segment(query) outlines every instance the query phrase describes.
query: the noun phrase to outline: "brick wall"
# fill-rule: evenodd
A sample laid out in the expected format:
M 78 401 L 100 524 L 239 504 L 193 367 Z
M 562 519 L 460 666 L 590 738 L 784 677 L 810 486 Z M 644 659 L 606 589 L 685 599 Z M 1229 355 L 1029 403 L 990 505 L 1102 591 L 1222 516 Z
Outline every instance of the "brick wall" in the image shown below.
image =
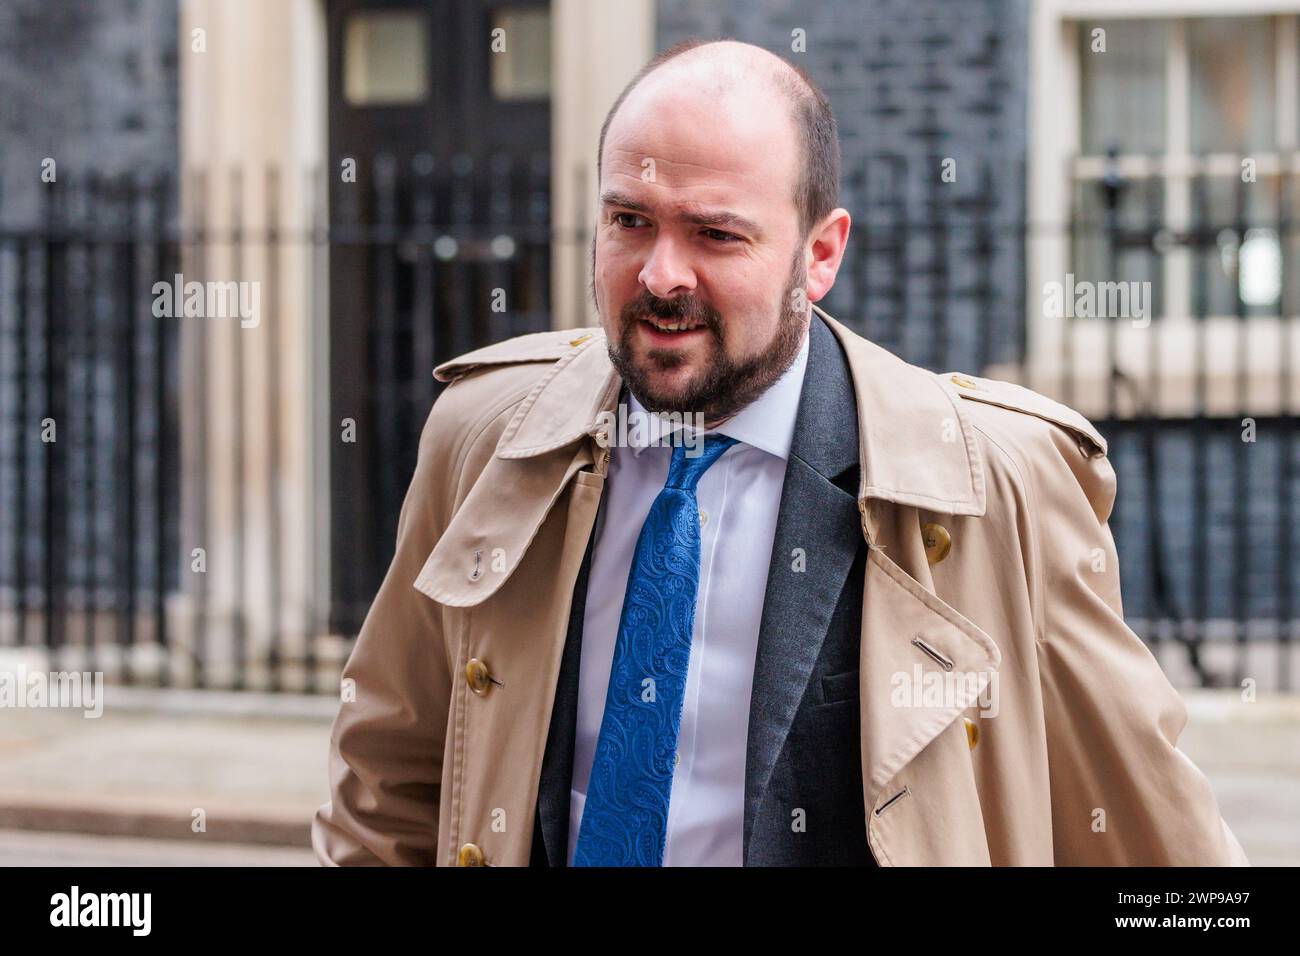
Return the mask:
M 178 0 L 5 0 L 0 5 L 0 218 L 10 225 L 38 222 L 42 196 L 40 174 L 42 158 L 53 157 L 62 183 L 93 169 L 105 174 L 175 170 L 178 160 Z
M 661 50 L 686 37 L 730 37 L 764 47 L 804 67 L 830 97 L 840 131 L 843 169 L 841 203 L 855 217 L 849 251 L 835 287 L 823 304 L 829 312 L 912 361 L 936 367 L 976 370 L 989 362 L 1017 358 L 1022 347 L 1024 154 L 1026 142 L 1027 0 L 833 0 L 805 4 L 743 0 L 659 0 L 657 45 Z M 793 30 L 805 30 L 806 52 L 791 52 Z M 956 182 L 942 182 L 943 160 L 954 159 Z

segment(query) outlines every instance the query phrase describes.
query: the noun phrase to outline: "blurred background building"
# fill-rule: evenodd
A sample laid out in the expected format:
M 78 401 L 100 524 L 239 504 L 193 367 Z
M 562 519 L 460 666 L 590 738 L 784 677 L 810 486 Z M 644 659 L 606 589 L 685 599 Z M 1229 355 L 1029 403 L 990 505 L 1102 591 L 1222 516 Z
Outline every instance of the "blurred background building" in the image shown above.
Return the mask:
M 1016 380 L 1079 408 L 1107 435 L 1120 484 L 1114 517 L 1127 616 L 1179 686 L 1295 690 L 1298 607 L 1300 340 L 1300 0 L 617 0 L 5 0 L 0 5 L 0 647 L 59 669 L 103 670 L 117 685 L 335 694 L 338 671 L 392 556 L 396 523 L 441 360 L 518 333 L 596 323 L 587 291 L 598 126 L 623 85 L 653 53 L 689 36 L 728 36 L 758 44 L 804 66 L 832 99 L 843 147 L 842 203 L 855 219 L 847 256 L 825 309 L 875 341 L 926 367 Z M 155 316 L 153 284 L 183 281 L 259 283 L 260 319 Z M 1150 312 L 1097 318 L 1053 308 L 1045 289 L 1071 283 L 1148 282 Z

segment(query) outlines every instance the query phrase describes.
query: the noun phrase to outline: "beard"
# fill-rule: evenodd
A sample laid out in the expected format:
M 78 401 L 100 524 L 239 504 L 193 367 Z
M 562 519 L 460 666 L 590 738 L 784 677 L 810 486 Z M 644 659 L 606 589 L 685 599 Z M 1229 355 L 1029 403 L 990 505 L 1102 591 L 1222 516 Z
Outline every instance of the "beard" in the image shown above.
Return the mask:
M 618 341 L 608 340 L 609 358 L 625 384 L 646 409 L 653 412 L 699 414 L 710 424 L 730 417 L 757 399 L 786 372 L 800 351 L 808 314 L 795 309 L 793 292 L 806 283 L 806 271 L 800 249 L 794 261 L 780 302 L 777 329 L 770 343 L 757 357 L 737 362 L 726 351 L 725 332 L 719 313 L 691 295 L 663 300 L 643 289 L 641 294 L 624 305 L 620 312 Z M 649 348 L 640 364 L 634 357 L 633 337 L 637 323 L 648 315 L 663 319 L 688 319 L 700 324 L 711 340 L 711 352 L 702 369 L 684 386 L 668 391 L 655 388 L 652 371 L 677 369 L 687 358 L 675 349 Z

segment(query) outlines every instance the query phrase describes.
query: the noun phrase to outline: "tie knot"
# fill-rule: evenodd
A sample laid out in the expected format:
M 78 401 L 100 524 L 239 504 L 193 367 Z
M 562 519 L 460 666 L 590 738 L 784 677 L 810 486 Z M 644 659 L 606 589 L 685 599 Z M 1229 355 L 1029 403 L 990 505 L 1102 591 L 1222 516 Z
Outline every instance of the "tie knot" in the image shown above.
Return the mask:
M 693 491 L 700 478 L 709 467 L 714 464 L 729 447 L 737 443 L 736 439 L 721 434 L 709 434 L 704 436 L 702 451 L 693 456 L 686 454 L 690 450 L 684 445 L 674 446 L 666 487 L 683 489 Z

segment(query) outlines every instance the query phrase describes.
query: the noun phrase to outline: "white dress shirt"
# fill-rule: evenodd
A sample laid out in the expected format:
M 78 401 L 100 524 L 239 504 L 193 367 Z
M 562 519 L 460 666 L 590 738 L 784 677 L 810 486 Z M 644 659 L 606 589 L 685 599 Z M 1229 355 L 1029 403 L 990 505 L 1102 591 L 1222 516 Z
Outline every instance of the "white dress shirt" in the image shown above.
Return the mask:
M 781 494 L 807 362 L 808 336 L 789 370 L 756 400 L 715 430 L 738 440 L 701 476 L 697 488 L 701 527 L 701 564 L 688 674 L 685 687 L 667 827 L 664 866 L 742 866 L 745 772 L 749 712 L 756 651 Z M 628 438 L 642 444 L 613 449 L 591 559 L 582 638 L 567 860 L 572 865 L 581 823 L 589 777 L 599 735 L 625 591 L 637 539 L 652 504 L 667 480 L 672 447 L 630 428 Z M 647 414 L 634 396 L 629 396 L 629 410 Z

